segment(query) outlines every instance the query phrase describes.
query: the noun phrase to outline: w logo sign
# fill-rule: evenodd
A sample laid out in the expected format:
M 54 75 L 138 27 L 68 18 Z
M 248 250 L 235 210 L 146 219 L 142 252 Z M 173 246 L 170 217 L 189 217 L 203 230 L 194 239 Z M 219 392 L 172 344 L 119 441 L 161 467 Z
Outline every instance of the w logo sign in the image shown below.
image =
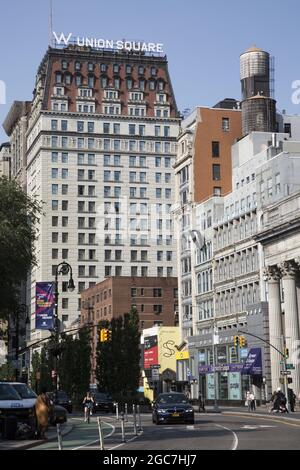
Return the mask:
M 6 86 L 4 81 L 0 80 L 0 105 L 3 104 L 3 105 L 6 104 Z
M 61 45 L 62 43 L 66 45 L 66 47 L 69 43 L 72 36 L 72 33 L 68 33 L 70 34 L 66 37 L 64 34 L 65 33 L 61 33 L 59 37 L 56 33 L 56 32 L 53 31 L 53 34 L 57 45 Z

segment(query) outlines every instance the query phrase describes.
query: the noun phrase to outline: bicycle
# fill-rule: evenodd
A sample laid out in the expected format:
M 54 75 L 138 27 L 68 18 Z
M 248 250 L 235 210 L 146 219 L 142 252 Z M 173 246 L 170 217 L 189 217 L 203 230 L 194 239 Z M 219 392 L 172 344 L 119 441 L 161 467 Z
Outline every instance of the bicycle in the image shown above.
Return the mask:
M 85 422 L 91 423 L 90 422 L 90 418 L 92 415 L 92 406 L 88 404 L 88 405 L 85 406 L 85 411 L 84 409 L 85 417 Z

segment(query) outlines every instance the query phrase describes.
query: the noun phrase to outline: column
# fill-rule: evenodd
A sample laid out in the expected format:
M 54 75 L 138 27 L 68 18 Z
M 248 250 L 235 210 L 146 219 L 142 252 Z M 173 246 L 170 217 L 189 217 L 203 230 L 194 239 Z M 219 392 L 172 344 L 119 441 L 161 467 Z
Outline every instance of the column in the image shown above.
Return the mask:
M 298 316 L 299 328 L 300 326 L 300 257 L 294 259 L 298 267 L 298 271 L 296 279 L 296 284 L 297 300 L 298 312 Z
M 300 337 L 297 298 L 296 284 L 297 264 L 293 261 L 284 261 L 281 265 L 283 280 L 284 297 L 285 319 L 285 329 L 286 345 L 289 350 L 289 356 L 288 363 L 292 363 L 295 368 L 292 372 L 291 376 L 293 380 L 291 387 L 298 396 L 300 389 L 300 365 L 297 359 L 297 350 L 299 346 Z
M 281 341 L 281 337 L 283 333 L 282 326 L 282 317 L 280 291 L 280 270 L 275 266 L 271 266 L 266 268 L 264 272 L 265 276 L 268 281 L 268 289 L 269 333 L 269 342 L 280 351 L 282 350 Z M 273 393 L 280 385 L 280 376 L 281 366 L 280 362 L 282 359 L 281 355 L 274 348 L 270 347 L 271 374 L 272 390 Z

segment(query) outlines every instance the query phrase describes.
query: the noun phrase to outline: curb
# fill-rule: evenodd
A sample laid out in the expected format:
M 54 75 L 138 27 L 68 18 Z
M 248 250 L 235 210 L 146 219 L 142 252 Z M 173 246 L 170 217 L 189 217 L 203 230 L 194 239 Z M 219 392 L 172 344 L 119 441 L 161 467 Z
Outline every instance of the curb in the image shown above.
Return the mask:
M 272 421 L 285 421 L 298 427 L 300 427 L 300 420 L 296 418 L 294 418 L 278 415 L 279 416 L 272 414 L 252 413 L 246 414 L 248 413 L 229 411 L 222 411 L 222 415 L 227 415 L 247 417 L 255 418 L 268 419 Z
M 46 441 L 42 440 L 31 441 L 30 443 L 19 446 L 12 449 L 7 448 L 6 450 L 12 450 L 16 451 L 21 450 L 26 450 L 31 448 L 36 447 L 46 442 L 51 442 L 56 440 L 57 438 L 56 434 L 55 436 L 48 438 Z M 75 426 L 74 424 L 71 424 L 65 428 L 61 433 L 63 437 L 67 435 L 73 430 Z

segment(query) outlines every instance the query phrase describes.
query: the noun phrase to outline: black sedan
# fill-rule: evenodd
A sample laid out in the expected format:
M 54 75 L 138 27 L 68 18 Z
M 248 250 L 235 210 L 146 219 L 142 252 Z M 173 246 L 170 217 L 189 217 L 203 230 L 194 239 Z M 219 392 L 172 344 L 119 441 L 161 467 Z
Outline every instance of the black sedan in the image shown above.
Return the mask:
M 98 411 L 109 413 L 110 412 L 114 412 L 115 408 L 115 405 L 113 400 L 109 394 L 98 392 L 93 392 L 92 394 L 94 401 L 93 412 L 95 413 Z
M 190 424 L 194 424 L 194 410 L 187 397 L 182 393 L 171 392 L 169 393 L 163 393 L 159 395 L 154 403 L 153 402 L 152 417 L 153 423 L 159 424 L 164 423 L 168 423 L 181 422 Z
M 59 390 L 60 391 L 47 393 L 47 394 L 53 403 L 54 405 L 58 405 L 64 408 L 70 413 L 72 413 L 73 407 L 72 402 L 66 392 Z

